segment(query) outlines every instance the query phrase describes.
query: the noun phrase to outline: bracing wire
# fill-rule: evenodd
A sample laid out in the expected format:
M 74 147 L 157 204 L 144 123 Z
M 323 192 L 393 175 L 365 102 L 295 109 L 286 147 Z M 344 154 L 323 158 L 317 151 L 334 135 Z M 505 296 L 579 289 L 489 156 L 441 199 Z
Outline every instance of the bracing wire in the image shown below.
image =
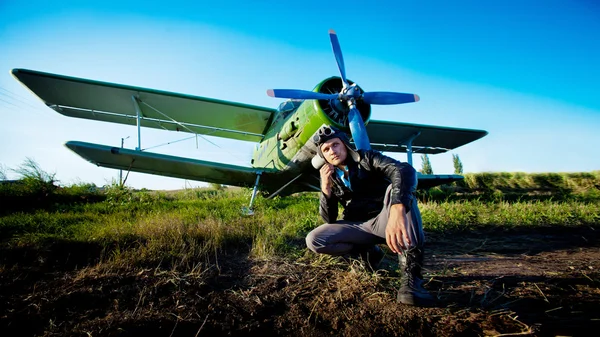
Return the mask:
M 1 86 L 0 85 L 0 90 L 1 90 L 7 93 L 12 96 L 11 98 L 27 105 L 33 108 L 39 108 L 32 105 L 28 102 L 27 103 L 28 99 L 3 87 Z M 4 94 L 2 93 L 0 93 L 0 94 Z
M 4 102 L 18 108 L 20 107 L 16 105 L 15 104 L 5 100 L 1 98 L 0 97 L 0 101 Z
M 233 158 L 237 157 L 232 153 L 226 149 L 223 149 L 222 147 L 203 136 L 197 133 L 192 131 L 191 129 L 172 118 L 164 113 L 160 111 L 156 108 L 145 102 L 140 100 L 140 102 L 166 118 L 176 123 L 190 132 L 195 134 L 194 136 L 186 138 L 171 142 L 161 144 L 143 149 L 148 151 L 148 149 L 160 147 L 186 140 L 196 137 L 196 146 L 198 149 L 198 142 L 197 138 L 198 136 L 209 143 L 224 151 Z
M 23 96 L 21 96 L 6 89 L 0 86 L 0 90 L 4 91 L 5 92 L 0 92 L 0 95 L 7 97 L 12 100 L 20 103 L 23 104 L 37 114 L 40 114 L 40 108 L 33 105 L 28 102 L 18 98 Z M 18 108 L 23 108 L 23 106 L 20 106 L 13 103 L 0 98 L 0 101 L 10 104 Z
M 142 150 L 144 151 L 160 147 L 176 143 L 188 140 L 193 138 L 197 138 L 195 134 L 194 136 L 192 136 L 177 140 L 153 146 L 145 148 Z

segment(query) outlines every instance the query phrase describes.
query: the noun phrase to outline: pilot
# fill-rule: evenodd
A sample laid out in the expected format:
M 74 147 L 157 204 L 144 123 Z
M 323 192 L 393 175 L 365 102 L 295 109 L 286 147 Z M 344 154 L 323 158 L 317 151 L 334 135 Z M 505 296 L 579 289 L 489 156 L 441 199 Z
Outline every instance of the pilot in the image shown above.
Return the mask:
M 326 223 L 311 231 L 306 238 L 306 243 L 309 249 L 317 253 L 339 256 L 349 256 L 360 257 L 374 270 L 385 256 L 378 244 L 386 243 L 393 253 L 398 253 L 401 273 L 401 286 L 398 292 L 398 301 L 405 304 L 421 306 L 430 304 L 434 299 L 423 287 L 422 275 L 424 235 L 421 218 L 415 195 L 417 181 L 416 170 L 407 163 L 402 163 L 375 150 L 355 151 L 350 144 L 347 135 L 334 127 L 322 126 L 313 137 L 318 153 L 313 160 L 313 166 L 320 166 L 320 215 Z M 342 220 L 338 220 L 338 202 L 343 208 Z

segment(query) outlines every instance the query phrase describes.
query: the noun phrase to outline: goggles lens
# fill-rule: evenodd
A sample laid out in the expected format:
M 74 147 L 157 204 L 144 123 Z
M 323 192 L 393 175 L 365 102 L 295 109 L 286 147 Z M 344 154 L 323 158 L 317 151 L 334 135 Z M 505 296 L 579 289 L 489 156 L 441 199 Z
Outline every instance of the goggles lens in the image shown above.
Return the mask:
M 335 135 L 335 130 L 334 130 L 328 126 L 324 126 L 319 129 L 317 133 L 313 137 L 313 142 L 316 144 L 320 145 L 324 140 L 330 138 L 334 133 Z

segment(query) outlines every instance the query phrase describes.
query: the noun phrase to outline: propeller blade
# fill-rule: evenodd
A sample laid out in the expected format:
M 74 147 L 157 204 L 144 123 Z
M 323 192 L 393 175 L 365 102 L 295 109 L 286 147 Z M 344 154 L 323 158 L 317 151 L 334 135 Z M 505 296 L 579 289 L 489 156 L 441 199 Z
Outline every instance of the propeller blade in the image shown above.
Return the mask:
M 307 99 L 328 100 L 338 98 L 338 94 L 326 94 L 310 91 L 305 90 L 289 89 L 271 89 L 267 91 L 267 95 L 271 97 L 283 98 L 298 99 Z
M 345 67 L 342 53 L 338 38 L 336 33 L 333 29 L 329 29 L 329 33 L 332 47 L 340 73 L 344 88 L 348 87 L 348 83 L 346 79 Z
M 364 103 L 371 104 L 386 105 L 407 103 L 418 102 L 420 99 L 418 95 L 414 94 L 405 93 L 385 92 L 366 92 L 362 95 Z
M 365 127 L 364 122 L 358 110 L 355 106 L 351 106 L 348 117 L 350 130 L 356 147 L 359 150 L 371 150 L 370 143 L 367 132 Z

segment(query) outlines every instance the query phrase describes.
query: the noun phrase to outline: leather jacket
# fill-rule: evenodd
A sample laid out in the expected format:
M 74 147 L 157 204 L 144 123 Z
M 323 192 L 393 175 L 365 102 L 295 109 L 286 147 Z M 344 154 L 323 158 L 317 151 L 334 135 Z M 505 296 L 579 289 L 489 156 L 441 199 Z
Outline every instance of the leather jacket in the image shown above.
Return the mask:
M 417 185 L 417 174 L 415 169 L 407 163 L 400 162 L 374 150 L 361 151 L 357 151 L 360 156 L 360 162 L 354 162 L 349 155 L 347 163 L 351 188 L 346 187 L 337 174 L 332 174 L 332 195 L 328 199 L 322 191 L 320 197 L 320 215 L 326 223 L 333 223 L 337 221 L 338 213 L 338 201 L 344 207 L 342 218 L 349 221 L 365 221 L 377 216 L 383 207 L 383 202 L 387 188 L 391 183 L 392 187 L 390 198 L 392 205 L 402 203 L 408 213 Z

